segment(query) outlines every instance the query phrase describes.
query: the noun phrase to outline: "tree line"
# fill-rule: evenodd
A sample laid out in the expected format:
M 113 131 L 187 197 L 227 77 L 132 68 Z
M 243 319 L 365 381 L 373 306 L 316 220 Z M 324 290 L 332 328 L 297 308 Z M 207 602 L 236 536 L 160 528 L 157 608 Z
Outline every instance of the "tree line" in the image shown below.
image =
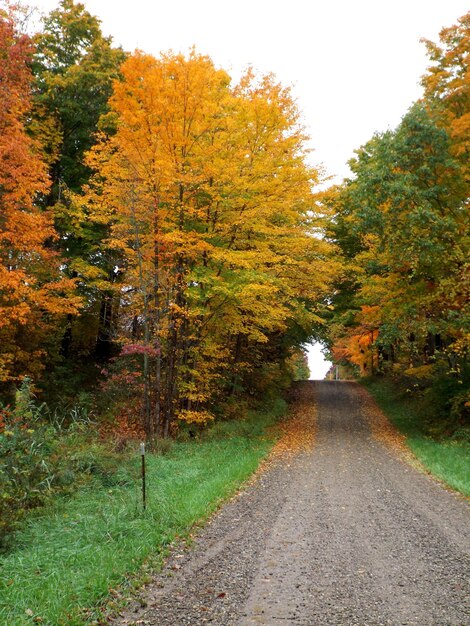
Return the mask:
M 332 243 L 316 235 L 324 231 L 325 215 L 313 192 L 319 173 L 308 163 L 307 141 L 292 94 L 270 75 L 260 76 L 249 69 L 237 84 L 209 58 L 192 49 L 187 55 L 168 53 L 156 58 L 142 52 L 126 53 L 101 33 L 100 21 L 74 0 L 64 0 L 43 20 L 39 32 L 29 35 L 22 31 L 22 13 L 9 5 L 0 14 L 0 125 L 0 392 L 7 402 L 25 376 L 32 380 L 37 393 L 50 402 L 67 401 L 81 389 L 100 389 L 103 410 L 138 423 L 148 438 L 168 435 L 177 423 L 204 424 L 245 397 L 264 394 L 305 370 L 302 346 L 322 324 L 332 278 L 338 267 Z
M 430 65 L 422 79 L 423 97 L 411 106 L 396 129 L 376 134 L 358 150 L 350 163 L 352 177 L 326 193 L 325 201 L 335 215 L 328 228 L 330 240 L 336 244 L 341 252 L 344 270 L 336 283 L 332 300 L 334 311 L 330 317 L 328 343 L 333 359 L 352 368 L 363 376 L 385 373 L 401 379 L 403 387 L 433 390 L 433 403 L 440 405 L 444 415 L 453 414 L 459 424 L 468 414 L 470 405 L 468 356 L 469 348 L 469 196 L 470 110 L 469 38 L 470 13 L 461 18 L 457 24 L 441 30 L 439 43 L 425 41 Z
M 249 68 L 237 84 L 208 57 L 197 53 L 152 55 L 125 52 L 102 33 L 99 20 L 73 0 L 62 0 L 32 35 L 24 32 L 24 12 L 6 3 L 0 17 L 0 394 L 3 404 L 10 403 L 23 380 L 31 380 L 37 395 L 52 405 L 70 402 L 83 391 L 93 393 L 102 415 L 140 428 L 149 439 L 170 434 L 177 424 L 206 424 L 221 414 L 236 413 L 247 398 L 262 396 L 307 372 L 302 347 L 312 336 L 323 341 L 332 359 L 356 375 L 388 374 L 416 387 L 441 388 L 445 410 L 461 418 L 468 410 L 468 298 L 469 14 L 441 32 L 440 43 L 425 42 L 431 64 L 422 80 L 424 96 L 408 110 L 397 129 L 375 134 L 350 161 L 352 177 L 322 193 L 314 192 L 320 175 L 309 163 L 307 141 L 292 94 L 271 75 L 259 76 Z

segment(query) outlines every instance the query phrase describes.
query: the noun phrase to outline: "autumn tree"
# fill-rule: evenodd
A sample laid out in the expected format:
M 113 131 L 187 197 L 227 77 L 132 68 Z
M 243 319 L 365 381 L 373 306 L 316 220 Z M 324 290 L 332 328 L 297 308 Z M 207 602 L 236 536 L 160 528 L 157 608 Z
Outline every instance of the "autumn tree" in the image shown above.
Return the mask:
M 304 135 L 298 125 L 298 114 L 289 92 L 269 77 L 258 80 L 250 71 L 234 89 L 226 72 L 216 69 L 211 60 L 192 51 L 188 58 L 170 53 L 158 59 L 137 53 L 122 66 L 123 80 L 117 84 L 109 105 L 117 121 L 117 134 L 104 138 L 87 161 L 97 172 L 85 200 L 97 219 L 112 224 L 108 247 L 122 251 L 122 326 L 127 345 L 124 352 L 141 355 L 144 424 L 149 437 L 166 433 L 176 417 L 190 422 L 209 420 L 216 396 L 235 388 L 251 368 L 261 366 L 266 357 L 276 361 L 290 355 L 288 345 L 281 349 L 281 339 L 293 322 L 307 329 L 315 316 L 310 306 L 327 282 L 315 270 L 328 252 L 327 244 L 307 235 L 313 204 L 311 190 L 317 174 L 305 165 Z
M 426 74 L 422 77 L 422 82 L 425 92 L 425 101 L 439 124 L 447 129 L 451 140 L 451 148 L 453 155 L 460 161 L 467 183 L 469 178 L 470 136 L 470 72 L 469 68 L 470 46 L 470 12 L 458 20 L 457 24 L 441 30 L 439 43 L 423 40 L 426 45 L 429 59 L 431 63 Z
M 456 315 L 465 300 L 465 243 L 467 224 L 463 179 L 450 149 L 450 140 L 444 129 L 438 127 L 422 105 L 416 105 L 405 117 L 397 131 L 378 136 L 358 152 L 358 158 L 352 165 L 356 178 L 348 183 L 342 191 L 342 206 L 347 205 L 347 222 L 352 233 L 356 233 L 362 243 L 353 260 L 360 268 L 360 287 L 356 294 L 357 306 L 380 307 L 380 316 L 374 315 L 377 331 L 380 325 L 380 345 L 387 355 L 400 344 L 408 366 L 423 359 L 431 336 L 453 336 L 460 333 L 461 320 Z
M 350 162 L 354 177 L 331 191 L 327 200 L 336 212 L 330 227 L 331 236 L 341 248 L 345 263 L 342 282 L 338 283 L 332 299 L 335 310 L 331 317 L 330 338 L 333 357 L 355 363 L 363 374 L 390 370 L 403 375 L 429 380 L 448 379 L 455 402 L 464 403 L 458 387 L 464 381 L 468 348 L 468 319 L 466 303 L 469 297 L 468 268 L 468 168 L 466 129 L 468 111 L 468 16 L 461 19 L 458 26 L 441 31 L 442 46 L 427 43 L 433 63 L 423 81 L 425 97 L 411 107 L 396 130 L 376 135 L 358 151 L 355 159 Z
M 42 367 L 42 359 L 47 344 L 46 339 L 54 320 L 67 313 L 76 312 L 78 301 L 70 296 L 71 282 L 62 277 L 59 271 L 60 260 L 51 249 L 50 243 L 56 237 L 51 215 L 38 208 L 37 200 L 48 193 L 49 185 L 45 166 L 38 155 L 40 146 L 28 136 L 25 127 L 26 118 L 31 113 L 31 95 L 32 77 L 30 67 L 33 50 L 30 39 L 17 31 L 14 11 L 1 11 L 0 16 L 0 126 L 0 344 L 0 380 L 5 383 L 28 373 L 37 377 Z

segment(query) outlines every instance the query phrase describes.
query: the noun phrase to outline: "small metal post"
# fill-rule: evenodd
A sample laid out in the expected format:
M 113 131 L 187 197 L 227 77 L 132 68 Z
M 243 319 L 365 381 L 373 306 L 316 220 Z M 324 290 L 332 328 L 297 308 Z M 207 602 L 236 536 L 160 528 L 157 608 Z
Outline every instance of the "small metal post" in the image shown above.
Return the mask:
M 143 509 L 146 510 L 146 478 L 145 455 L 145 443 L 140 443 L 141 463 L 142 486 L 142 493 Z

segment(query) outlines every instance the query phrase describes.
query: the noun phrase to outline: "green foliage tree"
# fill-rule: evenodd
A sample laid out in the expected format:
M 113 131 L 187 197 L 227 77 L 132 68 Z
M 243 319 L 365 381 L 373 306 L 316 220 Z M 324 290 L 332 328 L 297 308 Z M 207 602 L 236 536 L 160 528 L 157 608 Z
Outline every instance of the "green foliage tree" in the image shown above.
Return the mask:
M 64 200 L 67 190 L 78 192 L 89 177 L 90 171 L 82 158 L 94 143 L 99 120 L 108 110 L 107 103 L 112 91 L 112 82 L 119 78 L 119 68 L 125 58 L 125 54 L 121 48 L 113 48 L 111 37 L 103 37 L 99 20 L 88 12 L 83 5 L 72 0 L 61 0 L 59 7 L 44 18 L 42 30 L 35 37 L 36 48 L 33 65 L 33 72 L 36 78 L 36 92 L 35 103 L 38 116 L 38 133 L 41 119 L 46 121 L 46 131 L 53 125 L 56 137 L 45 137 L 46 150 L 49 154 L 52 183 L 51 193 L 47 204 L 53 205 Z M 73 216 L 62 215 L 64 229 L 70 228 Z
M 337 207 L 348 206 L 339 221 L 338 237 L 346 223 L 350 227 L 344 241 L 338 240 L 348 256 L 351 236 L 359 237 L 360 243 L 353 258 L 360 265 L 359 288 L 355 297 L 360 304 L 380 307 L 381 334 L 380 339 L 381 347 L 389 349 L 398 341 L 409 356 L 408 362 L 413 363 L 413 353 L 419 361 L 424 352 L 430 334 L 451 337 L 458 336 L 462 321 L 458 314 L 465 299 L 465 254 L 468 228 L 465 187 L 460 168 L 450 150 L 451 142 L 445 129 L 438 127 L 425 108 L 419 103 L 410 110 L 397 130 L 377 136 L 360 151 L 352 166 L 355 176 L 339 193 L 341 197 Z
M 70 314 L 61 343 L 61 353 L 71 362 L 77 360 L 78 354 L 106 358 L 110 356 L 117 302 L 110 287 L 115 279 L 116 257 L 109 252 L 103 255 L 102 240 L 108 234 L 105 226 L 89 220 L 87 214 L 72 199 L 88 181 L 91 171 L 84 161 L 84 155 L 95 142 L 99 121 L 109 110 L 107 103 L 113 88 L 113 81 L 120 77 L 119 69 L 126 56 L 122 49 L 113 47 L 111 38 L 102 36 L 99 19 L 91 15 L 82 4 L 69 0 L 62 0 L 59 6 L 44 18 L 42 30 L 35 37 L 36 48 L 32 70 L 36 78 L 33 118 L 29 129 L 42 143 L 44 157 L 48 163 L 51 179 L 50 191 L 45 201 L 46 206 L 51 208 L 59 237 L 55 244 L 62 256 L 64 269 L 70 277 L 75 278 L 85 305 L 79 319 Z

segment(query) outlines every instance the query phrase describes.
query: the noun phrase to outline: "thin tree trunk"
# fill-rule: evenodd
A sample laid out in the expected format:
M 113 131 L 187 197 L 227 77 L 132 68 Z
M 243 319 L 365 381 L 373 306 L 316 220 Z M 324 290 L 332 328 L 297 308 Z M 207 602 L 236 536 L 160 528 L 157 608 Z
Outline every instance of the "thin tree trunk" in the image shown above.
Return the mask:
M 143 309 L 144 345 L 147 349 L 150 344 L 149 303 L 148 293 L 144 277 L 143 266 L 142 249 L 139 227 L 135 212 L 135 199 L 133 193 L 131 201 L 131 206 L 133 221 L 135 241 L 135 245 L 138 263 L 140 287 L 143 295 Z M 147 440 L 151 441 L 153 438 L 153 425 L 151 417 L 150 384 L 150 377 L 149 356 L 145 350 L 143 360 L 144 395 L 143 400 L 143 424 Z
M 158 195 L 155 202 L 154 215 L 154 293 L 155 323 L 154 334 L 158 342 L 156 358 L 155 389 L 154 433 L 161 431 L 161 358 L 162 360 L 160 339 L 161 333 L 161 316 L 160 293 L 160 265 L 159 258 L 160 254 L 159 245 L 159 198 Z
M 181 358 L 181 346 L 184 339 L 182 331 L 184 325 L 181 319 L 181 311 L 184 310 L 185 303 L 184 296 L 184 258 L 182 253 L 177 251 L 176 258 L 175 297 L 174 301 L 177 306 L 176 311 L 170 312 L 170 325 L 169 330 L 168 353 L 167 392 L 166 412 L 164 418 L 164 427 L 163 429 L 164 437 L 168 437 L 171 423 L 175 415 L 175 405 L 177 401 L 178 381 L 178 358 Z M 185 217 L 184 208 L 184 187 L 181 183 L 179 186 L 179 207 L 178 228 L 181 233 L 184 229 L 184 221 Z
M 113 295 L 108 293 L 103 293 L 100 306 L 99 325 L 95 349 L 95 355 L 97 359 L 106 361 L 111 357 L 112 347 L 112 333 L 113 311 Z
M 374 373 L 374 332 L 372 329 L 371 334 L 371 375 L 375 374 Z
M 239 362 L 241 354 L 242 344 L 242 336 L 239 332 L 236 339 L 235 350 L 233 361 L 233 367 Z M 232 378 L 230 394 L 233 398 L 236 392 L 236 373 L 233 371 Z

